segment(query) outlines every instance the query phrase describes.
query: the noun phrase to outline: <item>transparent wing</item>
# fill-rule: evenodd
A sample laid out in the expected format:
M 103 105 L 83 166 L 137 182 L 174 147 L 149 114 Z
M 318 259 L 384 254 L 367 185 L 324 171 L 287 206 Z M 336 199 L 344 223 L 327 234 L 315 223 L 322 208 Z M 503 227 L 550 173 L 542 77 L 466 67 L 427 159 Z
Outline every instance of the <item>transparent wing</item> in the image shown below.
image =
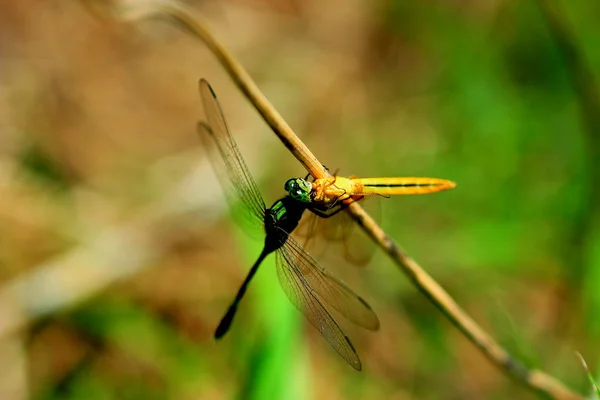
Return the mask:
M 336 310 L 347 319 L 358 325 L 370 330 L 377 330 L 379 327 L 379 321 L 377 316 L 370 306 L 358 295 L 354 292 L 344 283 L 336 278 L 318 263 L 293 237 L 289 237 L 280 252 L 283 253 L 287 266 L 299 279 L 304 284 L 304 288 L 312 293 L 316 293 L 325 303 Z
M 206 80 L 202 79 L 199 84 L 199 89 L 208 123 L 200 122 L 197 128 L 200 136 L 208 151 L 215 172 L 225 192 L 228 201 L 233 210 L 237 221 L 245 228 L 252 232 L 258 226 L 263 227 L 265 205 L 257 186 L 248 169 L 233 138 L 230 134 L 221 109 L 214 92 Z M 236 204 L 239 200 L 243 204 L 242 211 Z
M 294 231 L 294 235 L 310 253 L 319 259 L 325 259 L 337 263 L 342 262 L 340 255 L 349 263 L 359 266 L 365 266 L 370 262 L 376 250 L 376 246 L 373 242 L 345 211 L 341 211 L 329 218 L 322 218 L 313 213 L 305 213 L 297 229 Z M 381 222 L 381 206 L 380 197 L 374 196 L 359 201 L 362 207 L 367 211 L 376 222 Z
M 301 276 L 288 260 L 287 255 L 284 251 L 277 251 L 277 270 L 280 283 L 292 303 L 297 307 L 328 342 L 335 351 L 350 365 L 358 371 L 362 369 L 360 359 L 350 340 L 344 333 L 319 299 L 313 291 L 307 287 Z
M 345 259 L 351 263 L 360 266 L 364 266 L 368 264 L 372 258 L 376 250 L 376 245 L 355 222 L 346 211 L 342 211 L 331 218 L 327 219 L 318 218 L 320 223 L 317 232 L 321 232 L 325 239 L 334 242 L 343 249 L 337 251 L 341 251 Z M 365 210 L 377 223 L 381 223 L 381 198 L 377 196 L 361 199 L 360 204 Z
M 318 230 L 320 223 L 320 218 L 316 214 L 309 212 L 305 212 L 300 220 L 297 228 L 292 233 L 302 245 L 305 249 L 310 250 L 310 253 L 318 257 L 321 253 L 320 252 L 326 246 L 315 246 L 317 237 L 319 236 Z M 319 252 L 316 251 L 318 248 Z

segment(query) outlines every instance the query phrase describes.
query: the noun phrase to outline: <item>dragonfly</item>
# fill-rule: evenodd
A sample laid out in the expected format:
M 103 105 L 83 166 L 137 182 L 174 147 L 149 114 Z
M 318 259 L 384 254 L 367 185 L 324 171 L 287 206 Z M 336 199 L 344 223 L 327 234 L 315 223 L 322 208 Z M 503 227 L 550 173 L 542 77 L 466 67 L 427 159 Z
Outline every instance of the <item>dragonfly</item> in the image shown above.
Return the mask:
M 376 178 L 366 178 L 333 176 L 328 178 L 320 178 L 310 182 L 305 178 L 291 178 L 283 186 L 290 196 L 299 201 L 314 204 L 334 206 L 341 202 L 347 205 L 352 202 L 361 200 L 366 197 L 376 195 L 386 197 L 394 195 L 428 194 L 456 188 L 455 182 L 446 179 L 419 177 L 398 177 Z
M 264 246 L 215 331 L 215 339 L 221 339 L 229 330 L 240 303 L 260 265 L 269 254 L 275 253 L 277 274 L 281 286 L 289 299 L 347 363 L 358 371 L 362 369 L 360 358 L 351 342 L 330 313 L 332 308 L 347 319 L 364 328 L 375 331 L 379 329 L 379 319 L 367 302 L 324 268 L 290 235 L 298 225 L 306 209 L 327 218 L 327 207 L 300 201 L 289 195 L 275 201 L 271 207 L 267 208 L 258 188 L 227 126 L 224 115 L 214 92 L 206 80 L 200 79 L 199 89 L 207 121 L 198 123 L 197 130 L 208 151 L 213 166 L 230 204 L 240 203 L 245 213 L 245 225 L 263 227 L 265 235 Z

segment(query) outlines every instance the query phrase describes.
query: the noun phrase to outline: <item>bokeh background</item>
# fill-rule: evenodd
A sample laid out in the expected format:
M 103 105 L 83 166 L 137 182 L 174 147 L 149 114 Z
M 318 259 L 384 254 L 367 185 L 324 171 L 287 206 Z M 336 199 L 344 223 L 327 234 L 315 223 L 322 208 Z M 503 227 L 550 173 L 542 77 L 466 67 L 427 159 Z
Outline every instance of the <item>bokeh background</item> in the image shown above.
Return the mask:
M 307 399 L 532 399 L 538 397 L 497 370 L 420 294 L 385 256 L 377 253 L 366 269 L 335 262 L 324 264 L 370 302 L 380 317 L 381 329 L 373 334 L 340 320 L 362 358 L 361 374 L 348 367 L 293 307 L 279 288 L 272 258 L 258 271 L 229 334 L 216 344 L 212 333 L 263 244 L 248 238 L 231 220 L 220 189 L 193 127 L 203 113 L 196 85 L 200 76 L 209 79 L 219 98 L 235 138 L 269 205 L 281 195 L 284 180 L 305 174 L 203 45 L 167 19 L 125 24 L 99 19 L 78 1 L 2 1 L 0 20 L 0 397 L 4 399 Z M 599 360 L 600 263 L 597 183 L 600 169 L 594 168 L 598 129 L 589 115 L 594 106 L 574 88 L 575 81 L 595 91 L 594 76 L 578 76 L 570 66 L 576 54 L 565 55 L 538 1 L 507 1 L 211 0 L 188 2 L 206 17 L 219 37 L 244 64 L 269 99 L 322 162 L 348 176 L 433 176 L 457 181 L 455 190 L 427 196 L 398 197 L 381 201 L 382 227 L 456 299 L 492 336 L 527 365 L 548 371 L 583 394 L 591 388 L 574 351 L 580 351 L 594 370 Z M 560 0 L 557 16 L 567 23 L 573 44 L 593 73 L 600 65 L 599 2 Z

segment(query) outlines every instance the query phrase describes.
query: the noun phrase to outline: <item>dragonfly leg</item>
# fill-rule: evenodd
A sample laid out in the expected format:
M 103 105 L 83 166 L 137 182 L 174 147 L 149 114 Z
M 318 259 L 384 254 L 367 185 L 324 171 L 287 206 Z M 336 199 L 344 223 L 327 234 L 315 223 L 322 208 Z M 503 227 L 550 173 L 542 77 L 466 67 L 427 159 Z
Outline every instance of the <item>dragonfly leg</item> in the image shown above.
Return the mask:
M 332 203 L 328 208 L 331 209 L 337 205 L 339 204 L 340 197 L 345 195 L 346 193 L 345 189 L 344 192 L 342 194 L 335 198 L 335 199 Z
M 336 197 L 336 198 L 333 202 L 328 208 L 332 208 L 340 203 L 340 201 L 344 201 L 348 200 L 348 202 L 343 203 L 342 208 L 355 201 L 357 201 L 363 198 L 365 196 L 360 196 L 360 197 L 356 199 L 352 197 L 349 196 L 345 198 L 342 198 L 347 195 L 347 191 L 343 188 L 343 193 Z
M 309 210 L 318 216 L 322 218 L 329 218 L 335 215 L 339 212 L 346 207 L 339 206 L 338 209 L 331 211 L 331 208 L 327 208 L 325 211 L 318 208 L 314 207 L 309 208 Z
M 348 207 L 348 205 L 356 201 L 358 201 L 364 198 L 364 195 L 357 198 L 352 197 L 342 200 L 341 203 L 339 199 L 347 193 L 344 193 L 336 198 L 333 204 L 327 206 L 323 205 L 319 206 L 314 206 L 307 208 L 313 213 L 322 218 L 329 218 L 335 215 L 344 209 Z M 337 209 L 333 210 L 334 207 L 337 207 Z
M 325 195 L 328 201 L 331 195 L 326 195 L 324 194 L 328 192 L 329 192 L 331 187 L 335 184 L 337 178 L 334 175 L 334 177 L 326 179 L 324 183 L 322 185 L 320 189 L 320 192 L 325 199 Z M 332 208 L 334 206 L 338 203 L 338 199 L 342 196 L 346 194 L 346 190 L 342 188 L 343 192 L 342 194 L 337 196 L 331 205 L 329 205 L 328 209 Z M 338 189 L 336 185 L 337 192 L 339 192 L 339 187 Z M 336 192 L 334 189 L 334 193 Z

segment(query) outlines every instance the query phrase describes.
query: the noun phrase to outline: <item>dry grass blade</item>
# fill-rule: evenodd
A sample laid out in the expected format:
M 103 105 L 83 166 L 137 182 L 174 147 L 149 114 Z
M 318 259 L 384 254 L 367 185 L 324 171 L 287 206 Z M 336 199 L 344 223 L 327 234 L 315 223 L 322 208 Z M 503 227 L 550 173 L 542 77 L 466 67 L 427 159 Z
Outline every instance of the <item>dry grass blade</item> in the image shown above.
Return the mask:
M 584 369 L 586 372 L 591 383 L 595 390 L 595 393 L 600 400 L 600 389 L 594 377 L 585 360 L 582 355 L 578 352 L 576 352 L 576 354 L 580 360 Z
M 553 377 L 541 371 L 528 369 L 509 355 L 501 346 L 462 310 L 449 294 L 393 241 L 358 204 L 354 203 L 347 209 L 357 223 L 361 225 L 365 231 L 392 259 L 431 302 L 495 365 L 531 389 L 545 394 L 553 399 L 582 399 L 585 398 L 573 392 Z M 130 22 L 145 18 L 170 16 L 185 27 L 187 31 L 202 40 L 216 56 L 234 81 L 289 150 L 310 173 L 314 178 L 322 178 L 331 176 L 297 136 L 260 91 L 249 75 L 229 51 L 219 43 L 195 10 L 175 1 L 163 0 L 133 1 L 113 1 L 101 2 L 96 0 L 86 2 L 93 5 L 95 10 L 102 10 L 103 14 Z

